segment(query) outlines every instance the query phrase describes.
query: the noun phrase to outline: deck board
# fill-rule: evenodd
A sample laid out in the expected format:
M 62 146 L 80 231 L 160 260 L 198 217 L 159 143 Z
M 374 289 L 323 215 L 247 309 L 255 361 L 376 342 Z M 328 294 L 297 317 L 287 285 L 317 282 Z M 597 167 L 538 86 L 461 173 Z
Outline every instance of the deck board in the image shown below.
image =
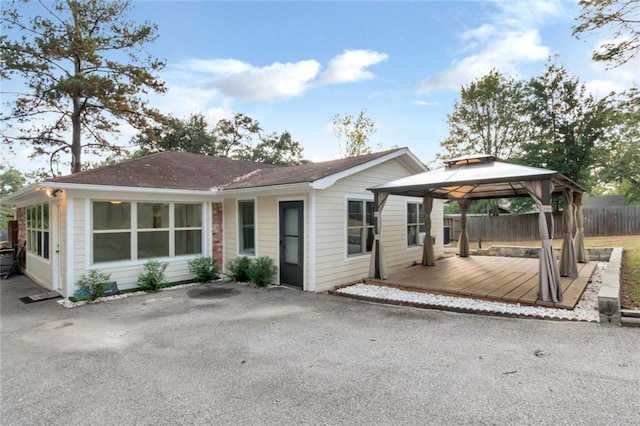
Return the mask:
M 416 291 L 521 304 L 547 306 L 568 309 L 573 309 L 582 295 L 598 263 L 578 264 L 578 277 L 574 278 L 563 277 L 560 282 L 564 300 L 555 304 L 541 301 L 538 297 L 538 281 L 539 263 L 537 259 L 490 256 L 474 256 L 463 258 L 456 256 L 437 261 L 435 266 L 427 267 L 419 265 L 411 267 L 392 273 L 387 280 L 366 280 L 366 282 Z

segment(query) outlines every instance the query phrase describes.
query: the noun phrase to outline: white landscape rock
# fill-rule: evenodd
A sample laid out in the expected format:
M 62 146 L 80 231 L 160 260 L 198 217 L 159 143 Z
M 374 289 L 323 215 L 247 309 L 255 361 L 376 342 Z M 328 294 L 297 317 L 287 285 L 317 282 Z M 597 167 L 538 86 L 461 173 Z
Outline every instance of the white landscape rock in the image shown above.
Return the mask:
M 336 293 L 386 301 L 403 302 L 455 310 L 475 311 L 481 313 L 490 313 L 527 317 L 594 322 L 598 322 L 599 317 L 597 299 L 597 295 L 601 282 L 602 272 L 606 267 L 606 263 L 600 262 L 592 278 L 576 307 L 572 310 L 534 306 L 523 306 L 519 304 L 512 304 L 449 296 L 409 291 L 389 287 L 364 284 L 356 284 L 336 290 Z

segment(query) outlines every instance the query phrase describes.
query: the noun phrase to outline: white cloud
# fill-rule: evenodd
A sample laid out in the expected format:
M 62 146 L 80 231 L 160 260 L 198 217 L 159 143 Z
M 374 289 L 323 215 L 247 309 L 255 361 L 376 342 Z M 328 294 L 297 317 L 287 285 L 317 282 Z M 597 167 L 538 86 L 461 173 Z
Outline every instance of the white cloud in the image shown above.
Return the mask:
M 499 0 L 494 3 L 498 10 L 493 19 L 502 26 L 507 26 L 516 29 L 528 29 L 535 28 L 549 19 L 566 16 L 574 16 L 573 12 L 569 12 L 569 6 L 575 6 L 567 2 L 556 0 Z
M 294 63 L 277 63 L 261 68 L 253 67 L 248 70 L 210 81 L 205 87 L 218 89 L 223 95 L 244 100 L 265 101 L 294 97 L 303 94 L 309 87 L 310 82 L 316 78 L 320 69 L 320 64 L 314 60 L 307 60 Z
M 330 60 L 326 70 L 322 74 L 321 78 L 322 82 L 329 84 L 355 82 L 373 78 L 374 74 L 367 70 L 368 67 L 372 66 L 388 59 L 388 54 L 368 50 L 347 50 L 343 53 Z
M 519 65 L 546 59 L 550 53 L 550 49 L 542 44 L 537 30 L 530 30 L 526 32 L 512 32 L 503 34 L 501 38 L 493 41 L 484 47 L 480 52 L 467 56 L 447 70 L 440 72 L 421 81 L 418 88 L 419 92 L 425 93 L 438 90 L 450 90 L 455 91 L 459 90 L 461 85 L 465 84 L 488 73 L 491 69 L 496 68 L 506 74 L 517 74 Z
M 465 53 L 464 57 L 454 59 L 450 68 L 439 72 L 424 79 L 418 84 L 418 91 L 423 93 L 440 90 L 458 91 L 461 86 L 481 77 L 494 68 L 506 74 L 519 75 L 521 66 L 534 62 L 545 60 L 552 53 L 551 49 L 542 42 L 538 28 L 543 24 L 548 24 L 550 20 L 562 19 L 571 14 L 569 3 L 556 0 L 497 0 L 489 4 L 494 7 L 493 13 L 489 15 L 486 22 L 477 27 L 463 32 L 460 37 L 461 43 L 460 51 Z
M 585 83 L 586 90 L 590 93 L 597 99 L 602 98 L 612 92 L 619 92 L 624 90 L 624 86 L 616 82 L 609 80 L 592 80 Z
M 215 59 L 211 60 L 199 59 L 190 59 L 178 64 L 178 68 L 188 71 L 221 75 L 231 75 L 251 70 L 253 67 L 249 64 L 239 60 L 233 59 Z
M 413 100 L 413 104 L 419 106 L 423 107 L 430 106 L 440 106 L 443 105 L 439 102 L 434 102 L 418 100 Z
M 467 41 L 465 40 L 483 41 L 495 34 L 496 30 L 495 26 L 488 24 L 484 24 L 479 27 L 474 29 L 468 30 L 462 33 L 461 39 Z

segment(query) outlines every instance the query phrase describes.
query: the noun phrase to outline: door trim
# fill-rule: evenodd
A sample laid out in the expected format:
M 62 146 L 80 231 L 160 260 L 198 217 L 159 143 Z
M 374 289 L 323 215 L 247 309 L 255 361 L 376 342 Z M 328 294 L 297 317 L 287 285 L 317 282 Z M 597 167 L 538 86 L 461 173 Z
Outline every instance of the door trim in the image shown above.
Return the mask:
M 287 199 L 285 200 L 278 200 L 278 236 L 279 242 L 278 249 L 279 283 L 294 286 L 301 289 L 305 289 L 305 219 L 304 200 L 298 199 Z M 284 220 L 283 211 L 288 208 L 294 208 L 298 210 L 298 266 L 292 266 L 284 262 L 285 237 L 284 230 Z M 285 275 L 292 276 L 295 282 L 285 282 Z

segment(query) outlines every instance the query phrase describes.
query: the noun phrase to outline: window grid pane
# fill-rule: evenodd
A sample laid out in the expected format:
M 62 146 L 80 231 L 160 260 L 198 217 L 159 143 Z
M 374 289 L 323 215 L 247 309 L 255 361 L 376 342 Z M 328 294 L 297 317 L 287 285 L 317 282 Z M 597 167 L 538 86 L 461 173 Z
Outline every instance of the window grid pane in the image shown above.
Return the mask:
M 93 238 L 93 262 L 96 263 L 118 261 L 131 259 L 131 232 L 116 232 L 114 233 L 94 233 Z
M 131 203 L 125 202 L 118 204 L 113 204 L 109 202 L 93 202 L 93 230 L 100 230 L 131 229 Z
M 163 257 L 169 257 L 169 231 L 143 231 L 138 233 L 137 236 L 138 243 L 137 248 L 138 259 L 143 259 Z
M 175 230 L 175 255 L 178 256 L 182 255 L 201 254 L 202 252 L 201 230 Z
M 169 228 L 169 205 L 166 203 L 137 203 L 137 219 L 138 229 L 150 229 Z

